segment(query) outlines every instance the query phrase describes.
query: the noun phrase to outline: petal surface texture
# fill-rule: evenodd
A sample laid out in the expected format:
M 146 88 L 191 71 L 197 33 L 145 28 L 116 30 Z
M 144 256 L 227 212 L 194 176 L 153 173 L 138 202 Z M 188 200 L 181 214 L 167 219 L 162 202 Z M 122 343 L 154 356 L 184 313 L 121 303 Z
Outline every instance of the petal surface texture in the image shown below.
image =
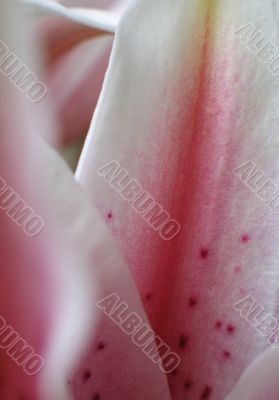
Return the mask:
M 267 342 L 232 306 L 249 294 L 268 312 L 276 314 L 278 295 L 278 218 L 256 192 L 260 187 L 257 170 L 264 171 L 265 178 L 279 182 L 278 146 L 278 80 L 267 67 L 268 54 L 260 52 L 258 31 L 264 32 L 266 43 L 278 43 L 277 19 L 279 10 L 273 1 L 203 1 L 141 0 L 133 3 L 121 21 L 117 31 L 109 69 L 77 171 L 77 177 L 101 212 L 115 237 L 134 278 L 153 328 L 183 360 L 176 373 L 168 375 L 173 399 L 223 400 L 246 368 L 267 346 Z M 168 232 L 162 229 L 165 214 L 182 226 L 179 233 L 170 240 L 165 240 Z M 256 170 L 232 172 L 250 160 Z M 134 201 L 141 188 L 145 191 L 138 202 Z M 249 22 L 256 27 L 252 32 Z M 243 182 L 247 177 L 250 187 Z
M 64 228 L 64 234 L 78 255 L 81 251 L 85 255 L 86 261 L 90 263 L 90 275 L 93 279 L 88 282 L 92 291 L 96 295 L 92 301 L 90 312 L 95 318 L 92 324 L 90 339 L 84 342 L 82 356 L 76 361 L 74 371 L 68 374 L 68 382 L 74 399 L 90 400 L 100 398 L 116 399 L 131 398 L 138 400 L 146 397 L 158 400 L 170 400 L 170 396 L 166 377 L 159 367 L 146 356 L 141 347 L 135 345 L 130 336 L 122 330 L 120 324 L 132 312 L 137 314 L 143 323 L 149 324 L 141 303 L 139 295 L 130 273 L 122 258 L 109 230 L 103 220 L 99 212 L 93 207 L 89 200 L 82 192 L 69 171 L 54 152 L 41 149 L 42 169 L 50 169 L 50 182 L 56 182 L 57 187 L 55 192 L 50 199 L 52 206 L 58 208 L 59 221 Z M 114 303 L 115 309 L 119 305 L 123 315 L 111 320 L 96 303 L 114 294 L 120 300 Z M 120 305 L 124 301 L 128 309 L 122 309 Z M 68 192 L 69 199 L 61 201 Z M 77 259 L 76 266 L 84 268 L 83 264 L 79 264 Z M 79 330 L 83 327 L 77 326 Z
M 232 392 L 225 400 L 261 400 L 263 399 L 276 400 L 278 397 L 279 386 L 278 381 L 278 373 L 279 361 L 278 350 L 270 349 L 267 350 L 256 359 L 247 369 Z

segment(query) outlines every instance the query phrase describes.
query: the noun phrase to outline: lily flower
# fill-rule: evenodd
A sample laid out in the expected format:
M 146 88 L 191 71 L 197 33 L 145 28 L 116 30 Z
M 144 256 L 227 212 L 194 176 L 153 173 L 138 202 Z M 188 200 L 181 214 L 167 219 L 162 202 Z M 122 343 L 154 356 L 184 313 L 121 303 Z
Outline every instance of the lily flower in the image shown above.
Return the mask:
M 51 15 L 43 24 L 40 16 L 27 16 L 15 0 L 4 0 L 0 7 L 7 23 L 1 22 L 1 40 L 36 71 L 38 55 L 28 32 L 31 18 L 39 35 L 38 43 L 42 53 L 46 52 L 49 95 L 39 103 L 29 103 L 4 75 L 0 75 L 1 123 L 0 236 L 1 265 L 0 295 L 1 299 L 0 332 L 0 355 L 0 394 L 4 399 L 111 400 L 129 399 L 172 400 L 277 400 L 278 334 L 278 241 L 279 221 L 276 212 L 276 184 L 279 180 L 276 125 L 279 116 L 276 68 L 277 9 L 273 1 L 258 1 L 134 0 L 120 10 L 112 23 L 111 12 L 71 8 L 53 1 L 25 0 L 24 5 Z M 50 145 L 79 136 L 85 129 L 90 111 L 93 117 L 75 176 Z M 45 224 L 35 237 L 27 236 L 14 212 L 10 201 L 20 199 L 31 206 Z M 12 350 L 20 336 L 45 362 L 36 375 L 28 375 L 29 363 Z M 69 32 L 77 32 L 83 26 L 81 34 L 53 50 L 55 31 L 62 42 Z M 7 345 L 2 334 L 9 323 L 16 341 Z M 56 25 L 54 14 L 58 16 L 62 26 Z M 48 44 L 47 49 L 42 46 L 43 36 Z M 74 83 L 65 78 L 74 74 Z M 68 128 L 79 114 L 73 129 Z M 88 3 L 98 8 L 98 0 Z M 96 83 L 93 72 L 99 70 Z M 17 25 L 19 34 L 10 29 Z M 95 95 L 89 100 L 90 88 Z

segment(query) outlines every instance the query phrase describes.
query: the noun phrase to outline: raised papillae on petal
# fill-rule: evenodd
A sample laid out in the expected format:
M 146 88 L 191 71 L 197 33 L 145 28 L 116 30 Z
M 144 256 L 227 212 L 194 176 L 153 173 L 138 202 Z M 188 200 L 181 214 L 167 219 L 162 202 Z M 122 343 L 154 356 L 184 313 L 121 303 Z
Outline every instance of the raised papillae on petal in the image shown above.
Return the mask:
M 255 329 L 269 312 L 276 315 L 278 296 L 278 217 L 268 204 L 270 186 L 264 186 L 269 178 L 279 182 L 278 147 L 278 76 L 267 67 L 271 51 L 260 47 L 278 43 L 277 18 L 278 10 L 274 2 L 242 1 L 142 0 L 135 1 L 120 23 L 107 76 L 77 172 L 77 177 L 99 209 L 115 237 L 134 278 L 153 329 L 181 358 L 181 364 L 168 377 L 173 399 L 223 400 L 248 366 L 268 346 L 268 339 Z M 255 313 L 249 323 L 234 306 L 250 295 L 256 300 L 249 313 L 258 305 L 262 313 Z M 259 40 L 258 31 L 263 33 L 265 39 Z M 268 390 L 261 393 L 268 398 Z

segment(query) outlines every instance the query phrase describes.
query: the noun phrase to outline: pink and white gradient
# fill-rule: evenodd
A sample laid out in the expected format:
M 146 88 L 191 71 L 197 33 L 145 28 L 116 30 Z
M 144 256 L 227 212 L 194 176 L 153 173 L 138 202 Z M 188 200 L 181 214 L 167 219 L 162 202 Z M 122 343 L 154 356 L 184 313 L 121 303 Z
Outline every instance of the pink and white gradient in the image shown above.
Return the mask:
M 273 78 L 234 36 L 235 31 L 249 21 L 259 25 L 270 40 L 278 41 L 273 2 L 209 1 L 202 2 L 178 0 L 175 5 L 169 0 L 152 1 L 137 0 L 123 18 L 117 32 L 110 64 L 101 95 L 84 148 L 76 176 L 107 221 L 135 280 L 148 316 L 154 329 L 183 359 L 175 375 L 168 377 L 173 399 L 206 399 L 223 400 L 248 366 L 266 347 L 266 342 L 234 313 L 232 306 L 246 291 L 256 297 L 270 313 L 275 311 L 278 299 L 278 234 L 279 222 L 259 200 L 233 175 L 233 169 L 248 159 L 252 159 L 266 171 L 275 181 L 279 181 L 278 156 L 278 136 L 273 124 L 278 117 L 278 91 Z M 97 169 L 112 160 L 119 162 L 182 226 L 180 234 L 171 241 L 165 243 L 104 180 L 97 175 Z

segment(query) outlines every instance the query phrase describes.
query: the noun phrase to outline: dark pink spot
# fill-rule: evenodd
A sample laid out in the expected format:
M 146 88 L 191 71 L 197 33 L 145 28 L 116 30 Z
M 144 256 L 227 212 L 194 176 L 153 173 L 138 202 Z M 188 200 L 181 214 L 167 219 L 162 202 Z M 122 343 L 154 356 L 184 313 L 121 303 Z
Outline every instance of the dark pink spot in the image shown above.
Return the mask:
M 212 389 L 207 385 L 206 385 L 202 393 L 201 398 L 203 400 L 208 399 L 210 396 L 212 392 Z
M 250 239 L 248 234 L 243 234 L 241 237 L 242 244 L 243 243 L 247 243 L 249 240 Z
M 225 350 L 223 353 L 224 357 L 228 359 L 229 358 L 231 357 L 231 353 L 229 351 Z
M 101 398 L 100 394 L 99 393 L 95 393 L 93 396 L 92 400 L 100 400 Z
M 91 372 L 88 370 L 86 370 L 83 375 L 83 380 L 86 381 L 91 378 Z
M 188 337 L 184 335 L 181 335 L 179 339 L 179 346 L 182 350 L 183 349 L 187 346 L 188 341 Z
M 190 379 L 186 379 L 184 383 L 184 388 L 186 391 L 191 389 L 192 385 L 193 387 L 193 383 Z
M 242 269 L 241 266 L 237 266 L 235 267 L 235 271 L 238 275 L 240 273 Z
M 109 219 L 112 219 L 112 212 L 109 212 L 107 215 L 108 220 Z
M 222 328 L 222 322 L 218 320 L 218 321 L 215 322 L 215 328 L 219 330 L 220 329 Z
M 235 331 L 235 327 L 231 324 L 230 323 L 227 327 L 227 332 L 231 334 Z
M 152 294 L 151 293 L 147 293 L 145 296 L 145 299 L 148 301 L 150 301 L 152 297 Z
M 105 344 L 102 342 L 100 342 L 97 347 L 98 350 L 103 350 L 105 348 Z
M 189 306 L 191 307 L 195 307 L 197 304 L 197 299 L 195 297 L 191 297 L 189 300 Z
M 200 256 L 202 259 L 206 259 L 208 256 L 209 252 L 207 248 L 204 247 L 200 249 Z

